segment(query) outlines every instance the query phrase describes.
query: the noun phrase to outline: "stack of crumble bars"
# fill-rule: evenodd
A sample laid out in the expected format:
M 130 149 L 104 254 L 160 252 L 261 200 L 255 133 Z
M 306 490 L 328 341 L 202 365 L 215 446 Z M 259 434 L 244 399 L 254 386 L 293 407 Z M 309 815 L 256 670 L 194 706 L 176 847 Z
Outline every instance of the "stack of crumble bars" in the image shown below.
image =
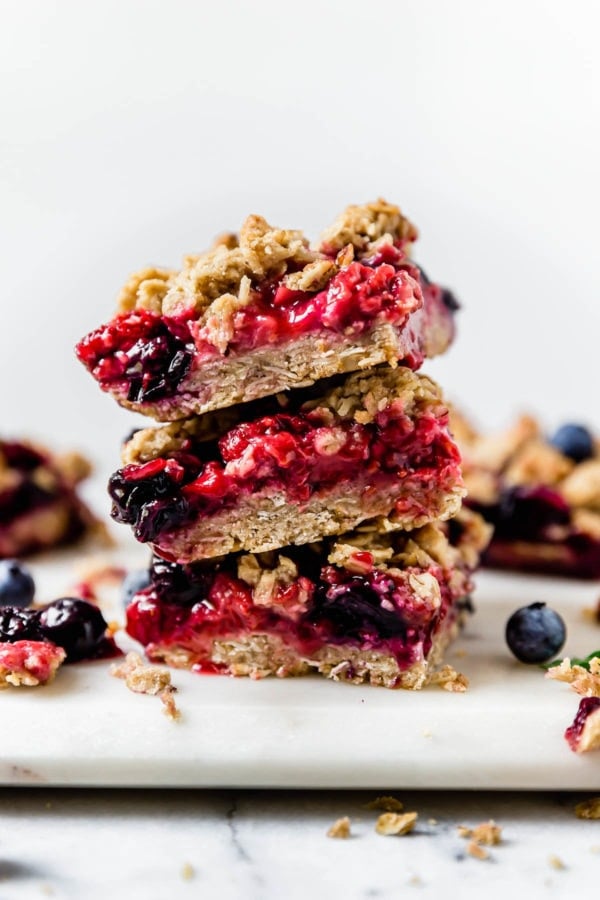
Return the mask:
M 123 446 L 123 466 L 109 480 L 115 520 L 131 525 L 137 539 L 153 547 L 150 585 L 136 594 L 127 611 L 127 632 L 144 645 L 150 659 L 182 667 L 256 677 L 298 675 L 314 670 L 335 679 L 417 689 L 431 678 L 468 605 L 472 573 L 489 532 L 475 513 L 460 510 L 463 490 L 459 453 L 448 428 L 448 414 L 438 385 L 417 371 L 425 358 L 444 352 L 454 336 L 454 296 L 430 281 L 408 255 L 418 232 L 396 207 L 381 201 L 348 208 L 313 248 L 300 231 L 275 229 L 259 216 L 249 216 L 238 235 L 223 235 L 208 252 L 186 258 L 181 271 L 146 269 L 130 279 L 121 294 L 117 316 L 79 342 L 77 355 L 101 386 L 122 405 L 168 424 L 137 431 Z

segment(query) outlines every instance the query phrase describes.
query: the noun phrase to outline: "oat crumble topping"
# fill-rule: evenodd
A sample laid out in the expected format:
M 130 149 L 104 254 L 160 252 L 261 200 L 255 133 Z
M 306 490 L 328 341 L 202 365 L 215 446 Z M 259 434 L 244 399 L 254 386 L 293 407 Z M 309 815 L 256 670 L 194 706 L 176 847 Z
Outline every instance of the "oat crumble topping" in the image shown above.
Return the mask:
M 251 301 L 253 289 L 257 282 L 269 278 L 284 278 L 288 289 L 312 292 L 323 290 L 335 274 L 354 259 L 372 255 L 382 243 L 402 242 L 406 247 L 418 237 L 415 227 L 402 215 L 399 208 L 380 199 L 374 203 L 348 207 L 322 237 L 321 250 L 311 248 L 301 231 L 272 227 L 262 216 L 250 215 L 243 224 L 238 237 L 232 234 L 221 235 L 207 252 L 185 256 L 181 271 L 152 267 L 145 268 L 130 277 L 118 297 L 117 308 L 122 314 L 138 309 L 169 316 L 188 311 L 197 316 L 207 338 L 224 354 L 233 334 L 233 316 Z M 339 251 L 334 261 L 323 250 L 330 254 Z
M 351 833 L 351 825 L 350 818 L 346 816 L 347 817 L 338 818 L 329 829 L 327 832 L 327 837 L 334 838 L 346 839 L 350 837 Z
M 584 697 L 600 697 L 600 657 L 593 657 L 589 662 L 589 669 L 579 665 L 572 665 L 570 660 L 567 656 L 560 665 L 553 666 L 546 671 L 545 677 L 570 684 L 573 690 Z
M 475 841 L 471 841 L 467 847 L 467 853 L 471 856 L 480 860 L 486 860 L 490 857 L 488 851 L 483 848 L 480 844 Z
M 461 838 L 470 838 L 476 843 L 491 846 L 500 844 L 502 840 L 502 828 L 496 824 L 493 820 L 489 820 L 472 828 L 462 825 L 458 826 L 458 833 Z
M 395 835 L 402 836 L 410 833 L 413 829 L 419 815 L 415 812 L 398 813 L 392 812 L 386 812 L 379 816 L 375 826 L 375 830 L 378 834 L 385 835 Z

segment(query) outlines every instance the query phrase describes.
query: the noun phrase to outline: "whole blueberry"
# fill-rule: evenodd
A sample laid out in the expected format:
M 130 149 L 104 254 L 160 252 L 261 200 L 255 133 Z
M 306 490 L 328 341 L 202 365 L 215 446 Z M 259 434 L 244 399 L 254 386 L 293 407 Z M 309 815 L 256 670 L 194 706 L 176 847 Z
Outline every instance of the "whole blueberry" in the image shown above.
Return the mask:
M 569 423 L 561 426 L 550 439 L 550 443 L 563 454 L 578 463 L 590 458 L 594 453 L 594 440 L 589 430 L 581 424 Z
M 519 661 L 526 663 L 542 663 L 549 660 L 558 653 L 564 644 L 566 637 L 566 626 L 560 615 L 541 602 L 536 602 L 519 609 L 509 618 L 506 627 L 506 641 L 510 650 Z
M 101 612 L 97 606 L 82 599 L 66 597 L 56 600 L 38 612 L 38 627 L 44 638 L 64 648 L 69 662 L 93 656 L 105 635 L 107 624 Z
M 131 570 L 125 577 L 122 584 L 122 602 L 126 608 L 131 602 L 136 594 L 149 586 L 150 582 L 150 573 L 148 569 Z
M 35 591 L 34 581 L 28 570 L 16 560 L 12 559 L 0 560 L 0 606 L 8 606 L 24 608 L 30 605 L 33 599 Z

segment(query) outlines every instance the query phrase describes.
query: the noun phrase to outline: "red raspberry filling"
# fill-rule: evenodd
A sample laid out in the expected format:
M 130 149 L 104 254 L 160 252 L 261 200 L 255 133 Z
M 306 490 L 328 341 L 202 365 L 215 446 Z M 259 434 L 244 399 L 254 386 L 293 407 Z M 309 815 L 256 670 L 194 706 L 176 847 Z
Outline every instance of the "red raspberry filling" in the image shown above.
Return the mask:
M 210 515 L 239 504 L 240 496 L 264 492 L 284 492 L 288 502 L 302 503 L 345 482 L 359 482 L 370 489 L 385 488 L 391 479 L 414 479 L 414 487 L 436 484 L 442 492 L 459 480 L 459 452 L 447 433 L 447 415 L 439 410 L 423 413 L 416 421 L 404 413 L 401 401 L 397 399 L 379 412 L 373 422 L 366 424 L 342 419 L 333 425 L 328 424 L 332 413 L 322 409 L 302 413 L 267 416 L 235 426 L 216 443 L 194 444 L 190 441 L 172 458 L 159 458 L 142 465 L 130 464 L 113 475 L 108 488 L 113 499 L 113 518 L 133 525 L 138 540 L 151 541 L 201 514 Z
M 326 288 L 315 293 L 290 290 L 280 278 L 254 287 L 250 303 L 236 312 L 233 319 L 234 332 L 226 351 L 228 355 L 250 351 L 258 347 L 292 341 L 305 334 L 322 330 L 348 335 L 359 334 L 377 322 L 389 322 L 401 328 L 411 314 L 423 306 L 423 297 L 419 269 L 408 261 L 401 250 L 389 244 L 369 261 L 354 262 L 340 270 L 329 282 Z M 220 351 L 213 342 L 210 326 L 194 319 L 195 313 L 189 312 L 172 316 L 163 316 L 141 309 L 115 316 L 109 323 L 90 333 L 76 347 L 77 356 L 105 390 L 119 388 L 131 400 L 153 400 L 173 396 L 189 371 L 193 361 L 196 366 L 219 355 Z M 416 352 L 414 358 L 407 361 L 413 367 L 420 365 L 423 357 Z M 441 291 L 436 286 L 427 284 L 426 291 Z
M 583 697 L 580 702 L 577 713 L 573 722 L 566 730 L 564 735 L 570 747 L 574 752 L 578 752 L 581 738 L 585 727 L 591 715 L 598 715 L 598 710 L 600 710 L 600 698 L 596 697 Z
M 276 635 L 304 656 L 312 656 L 326 645 L 352 645 L 365 650 L 378 650 L 394 656 L 400 669 L 406 669 L 430 652 L 433 637 L 443 620 L 450 614 L 456 599 L 449 587 L 448 575 L 438 566 L 422 569 L 407 569 L 405 574 L 430 572 L 441 586 L 441 604 L 437 607 L 418 598 L 399 575 L 373 567 L 370 553 L 360 553 L 369 570 L 358 576 L 345 569 L 327 565 L 320 569 L 306 563 L 306 553 L 289 547 L 284 554 L 297 558 L 300 575 L 291 583 L 277 588 L 268 606 L 253 602 L 253 589 L 231 571 L 220 571 L 218 563 L 208 570 L 197 565 L 182 567 L 160 561 L 151 587 L 139 593 L 127 610 L 127 632 L 144 645 L 150 658 L 158 658 L 170 648 L 181 648 L 190 655 L 198 671 L 214 670 L 211 658 L 213 641 L 239 639 L 252 634 Z M 469 588 L 466 577 L 462 584 L 463 594 Z

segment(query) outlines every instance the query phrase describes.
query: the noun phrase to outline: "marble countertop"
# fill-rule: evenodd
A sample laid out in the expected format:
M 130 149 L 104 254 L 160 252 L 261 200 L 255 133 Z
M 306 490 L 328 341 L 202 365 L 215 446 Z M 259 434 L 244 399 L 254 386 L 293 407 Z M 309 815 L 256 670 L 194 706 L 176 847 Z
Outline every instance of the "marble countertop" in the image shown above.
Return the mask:
M 342 897 L 346 900 L 408 896 L 465 898 L 505 896 L 512 888 L 521 897 L 526 883 L 528 898 L 587 895 L 600 876 L 600 821 L 579 820 L 572 809 L 582 795 L 442 792 L 397 792 L 406 809 L 420 814 L 414 833 L 403 837 L 384 837 L 373 831 L 377 813 L 364 809 L 374 792 L 74 790 L 8 789 L 0 790 L 0 900 L 52 897 L 58 900 L 175 900 L 198 897 L 220 900 L 286 900 Z M 489 849 L 489 859 L 480 860 L 466 854 L 468 842 L 457 834 L 457 825 L 476 825 L 491 818 L 503 827 L 503 843 Z M 342 815 L 351 818 L 351 837 L 347 840 L 327 838 L 326 831 Z

